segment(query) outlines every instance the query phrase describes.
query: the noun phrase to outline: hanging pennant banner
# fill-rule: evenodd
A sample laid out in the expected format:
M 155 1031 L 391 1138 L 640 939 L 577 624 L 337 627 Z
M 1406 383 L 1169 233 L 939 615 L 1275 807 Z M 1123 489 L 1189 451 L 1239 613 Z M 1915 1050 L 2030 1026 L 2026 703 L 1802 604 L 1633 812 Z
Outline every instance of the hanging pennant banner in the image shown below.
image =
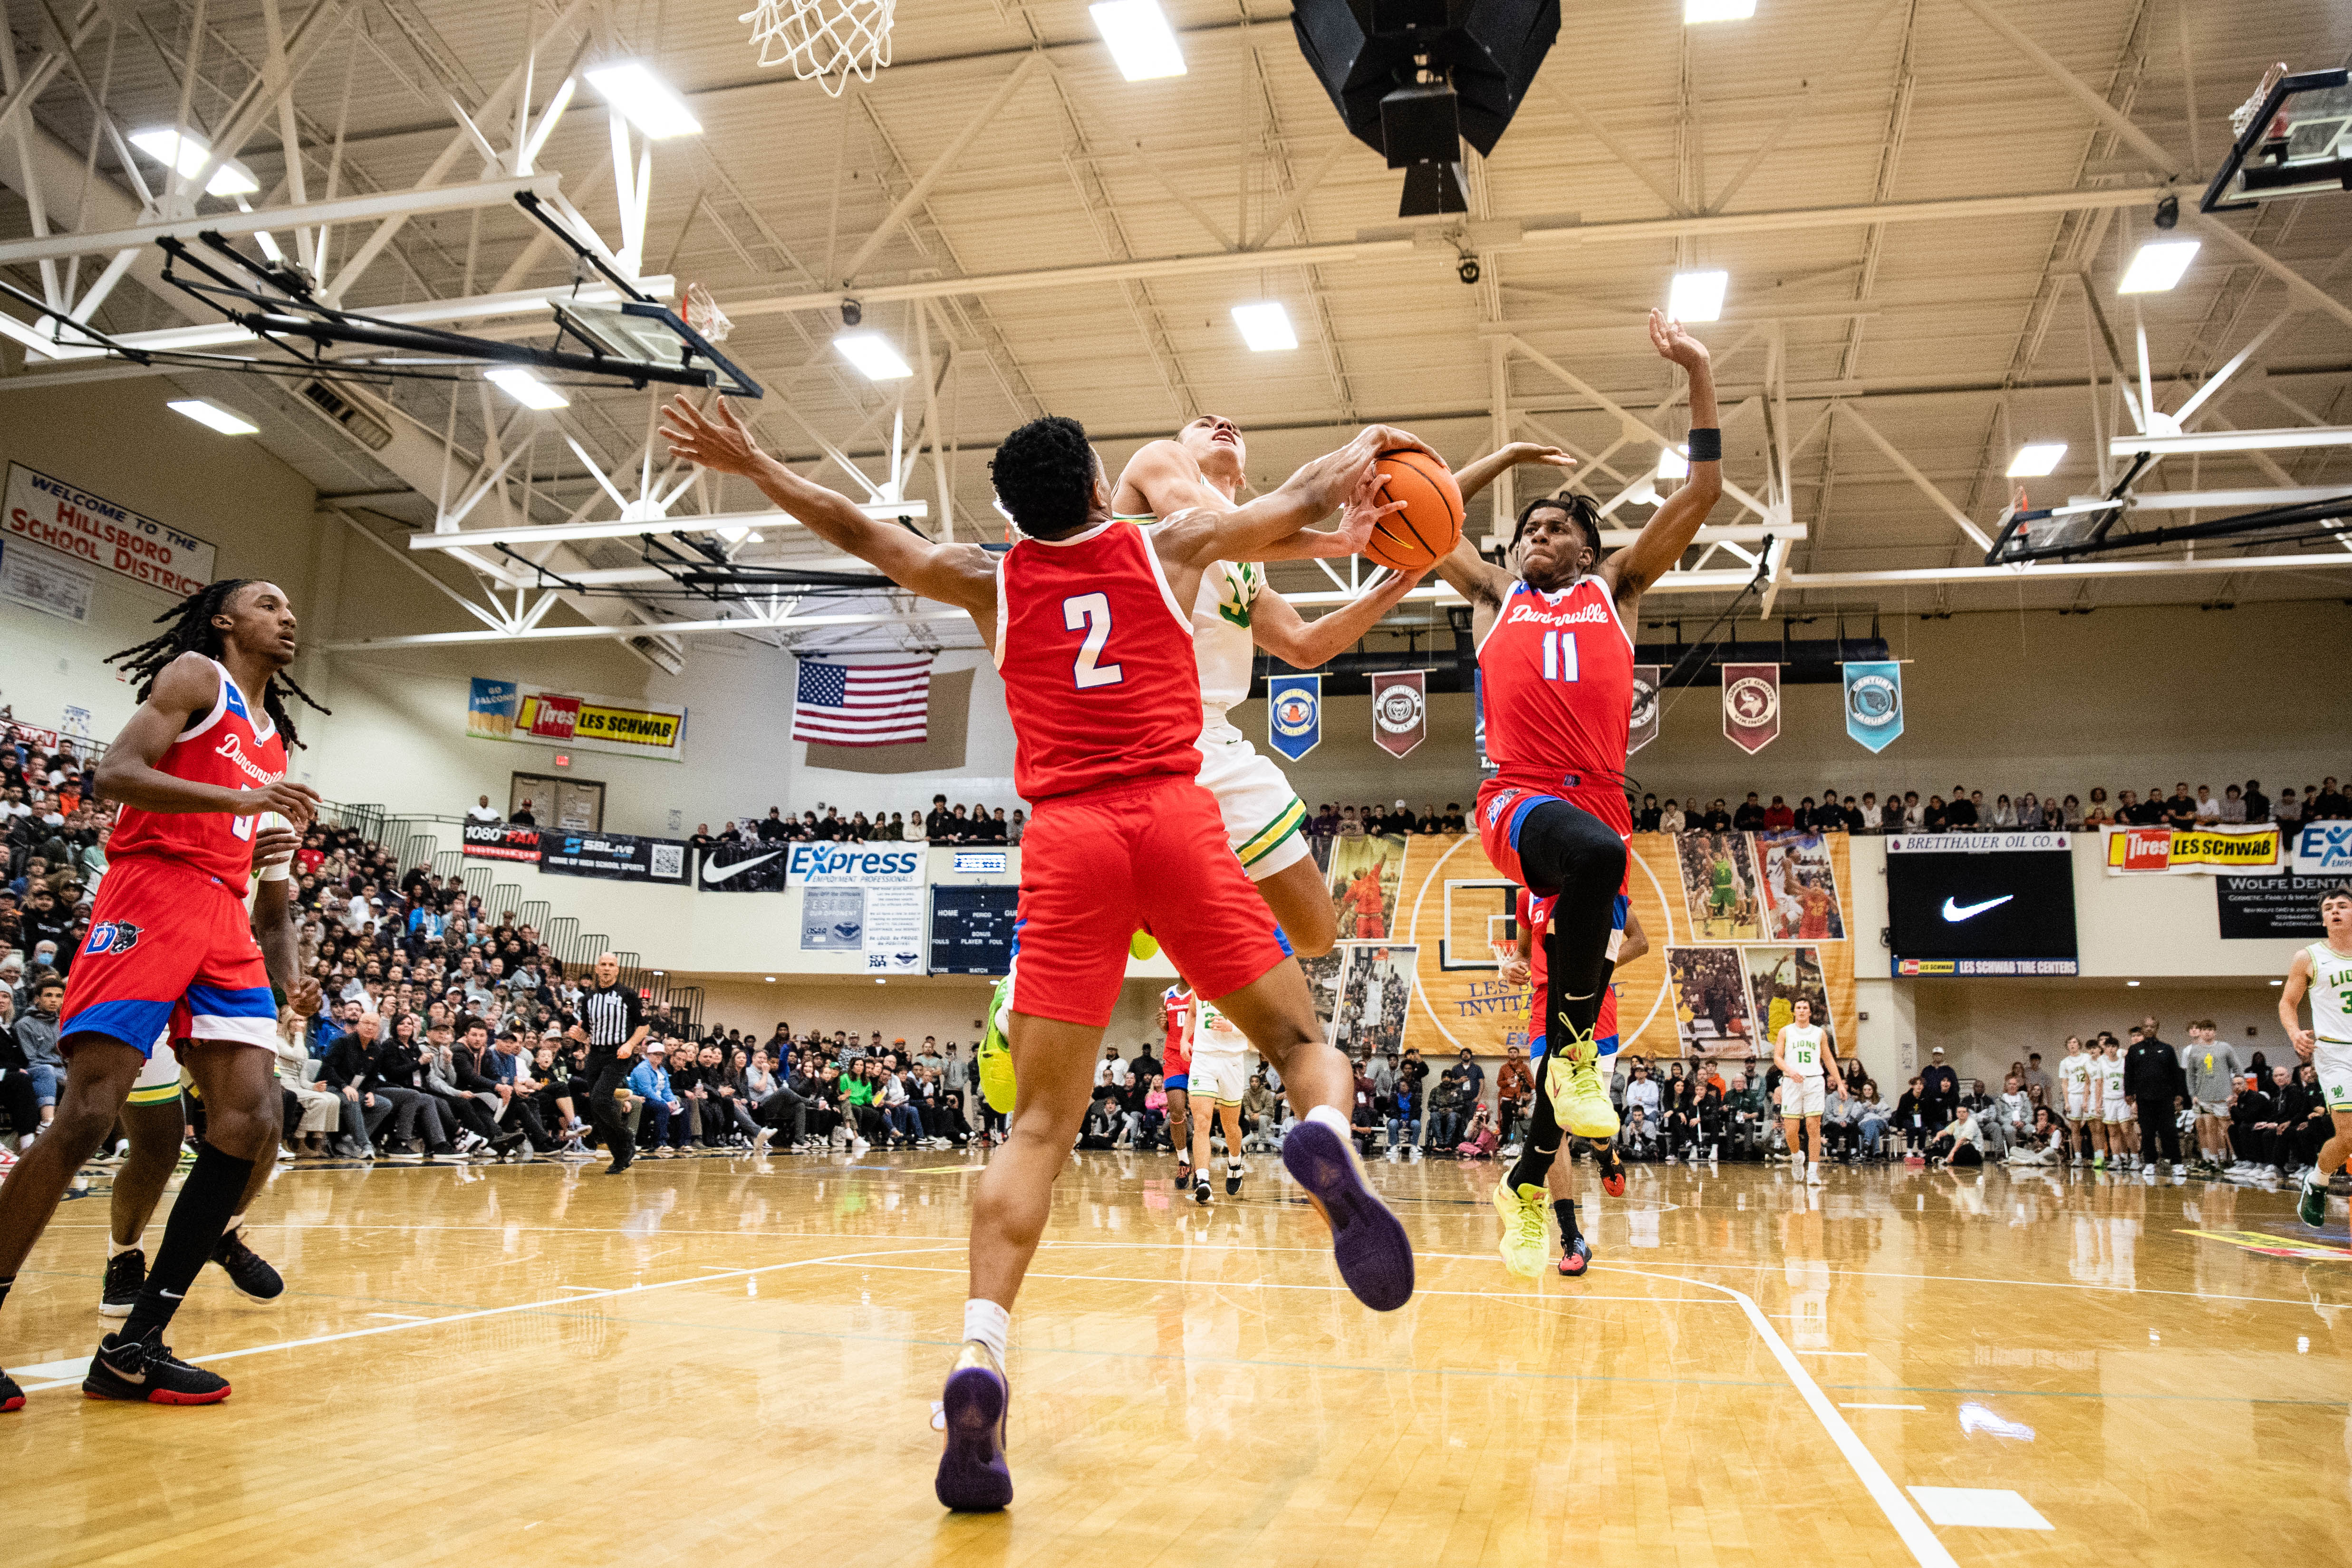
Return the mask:
M 1375 741 L 1384 750 L 1402 759 L 1425 739 L 1426 725 L 1425 670 L 1380 674 L 1372 676 Z
M 1848 662 L 1842 665 L 1846 726 L 1850 737 L 1875 755 L 1901 736 L 1905 727 L 1899 664 L 1892 661 L 1879 662 Z
M 1726 664 L 1721 666 L 1724 711 L 1723 726 L 1726 736 L 1748 755 L 1756 753 L 1778 737 L 1780 728 L 1780 665 L 1777 664 Z
M 1628 743 L 1629 755 L 1639 750 L 1658 737 L 1660 719 L 1660 680 L 1662 667 L 1652 664 L 1636 664 L 1633 669 L 1631 722 Z
M 1320 743 L 1320 676 L 1317 674 L 1269 675 L 1268 682 L 1269 743 L 1274 749 L 1291 761 L 1298 761 Z

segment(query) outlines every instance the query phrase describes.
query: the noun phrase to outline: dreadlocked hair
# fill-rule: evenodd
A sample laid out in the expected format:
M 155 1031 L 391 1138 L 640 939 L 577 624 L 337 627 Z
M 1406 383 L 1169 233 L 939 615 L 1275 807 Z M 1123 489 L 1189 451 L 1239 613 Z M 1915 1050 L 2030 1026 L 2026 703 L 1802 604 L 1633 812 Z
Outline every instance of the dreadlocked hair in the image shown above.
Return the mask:
M 1518 514 L 1511 545 L 1515 549 L 1520 542 L 1532 517 L 1538 510 L 1550 509 L 1563 512 L 1584 534 L 1597 564 L 1603 551 L 1598 506 L 1591 497 L 1580 492 L 1564 492 L 1529 501 Z
M 106 663 L 120 663 L 127 677 L 137 683 L 137 698 L 143 703 L 151 697 L 157 676 L 173 660 L 190 651 L 217 659 L 225 647 L 222 632 L 211 622 L 224 612 L 236 592 L 257 580 L 234 579 L 214 581 L 157 616 L 154 623 L 169 629 L 146 642 L 107 656 Z M 265 712 L 289 746 L 301 747 L 285 701 L 285 694 L 290 693 L 315 712 L 331 714 L 281 671 L 269 677 L 261 695 Z

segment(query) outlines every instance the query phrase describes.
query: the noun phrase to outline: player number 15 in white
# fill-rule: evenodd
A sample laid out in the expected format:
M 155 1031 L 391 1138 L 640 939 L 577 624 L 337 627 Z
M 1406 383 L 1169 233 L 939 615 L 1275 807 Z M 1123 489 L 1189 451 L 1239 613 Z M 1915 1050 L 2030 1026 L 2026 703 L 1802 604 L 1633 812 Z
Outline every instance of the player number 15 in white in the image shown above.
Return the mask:
M 1087 632 L 1073 666 L 1075 685 L 1081 690 L 1123 683 L 1123 669 L 1119 664 L 1098 664 L 1111 630 L 1111 612 L 1108 596 L 1100 591 L 1066 597 L 1063 602 L 1066 629 L 1075 631 L 1083 627 Z

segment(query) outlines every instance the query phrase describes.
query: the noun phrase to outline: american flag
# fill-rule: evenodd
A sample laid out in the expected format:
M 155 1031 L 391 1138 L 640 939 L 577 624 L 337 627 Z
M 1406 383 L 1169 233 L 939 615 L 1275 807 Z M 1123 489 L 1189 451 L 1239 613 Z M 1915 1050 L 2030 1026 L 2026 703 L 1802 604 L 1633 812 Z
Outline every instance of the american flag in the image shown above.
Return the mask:
M 915 662 L 854 665 L 805 661 L 800 662 L 792 736 L 796 740 L 843 746 L 877 746 L 919 743 L 927 738 L 928 686 L 933 660 L 926 657 Z

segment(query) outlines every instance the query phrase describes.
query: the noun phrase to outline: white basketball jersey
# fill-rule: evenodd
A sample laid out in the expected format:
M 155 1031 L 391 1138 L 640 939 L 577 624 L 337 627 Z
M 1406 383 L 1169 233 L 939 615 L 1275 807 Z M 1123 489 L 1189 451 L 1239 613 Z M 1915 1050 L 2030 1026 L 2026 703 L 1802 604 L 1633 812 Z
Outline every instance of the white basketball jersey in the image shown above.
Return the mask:
M 2107 1103 L 2121 1103 L 2125 1099 L 2125 1065 L 2120 1057 L 2111 1059 L 2102 1056 L 2097 1062 L 2098 1081 L 2101 1086 L 2102 1098 Z
M 1783 1031 L 1783 1052 L 1790 1075 L 1810 1078 L 1822 1076 L 1823 1071 L 1823 1030 L 1818 1026 L 1800 1026 L 1790 1023 Z
M 2352 955 L 2338 954 L 2324 940 L 2310 945 L 2312 976 L 2307 992 L 2315 1033 L 2323 1040 L 2337 1044 L 2352 1044 Z
M 2064 1094 L 2071 1101 L 2079 1102 L 2088 1097 L 2093 1073 L 2093 1064 L 2096 1059 L 2085 1052 L 2068 1056 L 2061 1061 L 2060 1078 Z
M 1234 1022 L 1211 1001 L 1200 998 L 1195 1004 L 1191 1037 L 1191 1054 L 1196 1060 L 1202 1056 L 1239 1058 L 1250 1050 L 1250 1042 Z
M 1255 652 L 1250 628 L 1255 600 L 1265 585 L 1265 569 L 1258 563 L 1218 561 L 1203 570 L 1191 618 L 1206 720 L 1213 725 L 1225 723 L 1225 710 L 1248 698 Z

